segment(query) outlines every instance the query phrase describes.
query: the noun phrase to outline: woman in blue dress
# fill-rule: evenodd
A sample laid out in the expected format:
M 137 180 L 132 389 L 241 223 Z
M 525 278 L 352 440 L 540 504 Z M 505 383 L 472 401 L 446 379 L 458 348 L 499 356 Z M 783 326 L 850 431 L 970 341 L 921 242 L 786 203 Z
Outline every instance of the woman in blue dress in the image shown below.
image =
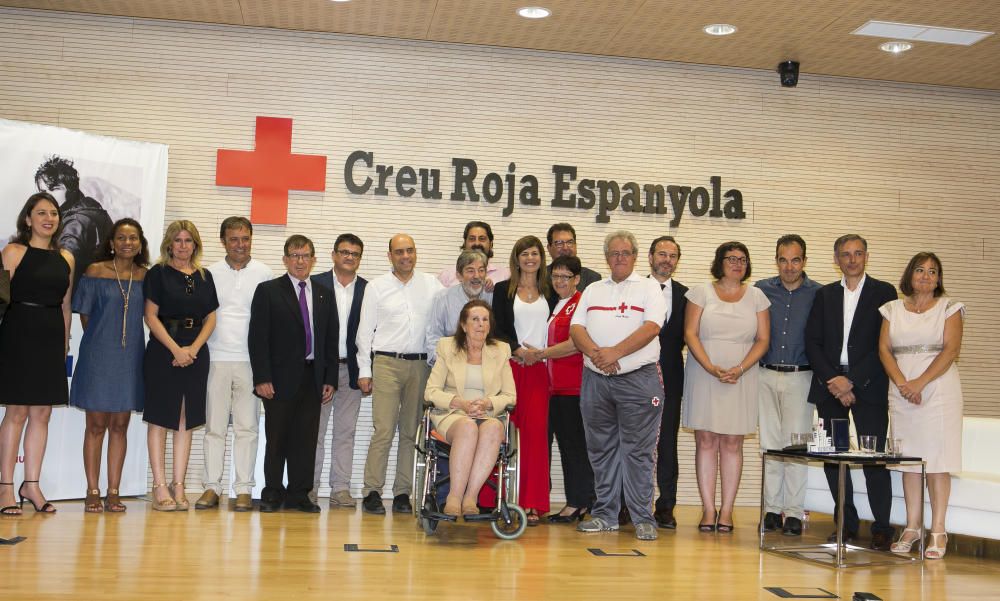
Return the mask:
M 84 465 L 88 486 L 84 511 L 91 513 L 126 511 L 126 507 L 120 500 L 119 491 L 127 445 L 127 432 L 132 411 L 143 411 L 143 393 L 142 363 L 145 346 L 143 282 L 149 262 L 148 244 L 140 224 L 126 217 L 115 223 L 98 260 L 89 266 L 80 281 L 73 300 L 73 311 L 79 313 L 84 330 L 79 351 L 79 362 L 72 381 L 70 405 L 86 410 L 86 429 L 83 448 Z M 99 487 L 101 457 L 105 432 L 108 436 L 107 494 L 102 505 Z

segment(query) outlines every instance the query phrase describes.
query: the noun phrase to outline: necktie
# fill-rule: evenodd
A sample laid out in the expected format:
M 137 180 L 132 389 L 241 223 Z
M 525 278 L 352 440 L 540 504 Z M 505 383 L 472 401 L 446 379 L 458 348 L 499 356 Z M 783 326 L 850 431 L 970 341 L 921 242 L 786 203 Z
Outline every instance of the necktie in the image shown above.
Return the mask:
M 306 295 L 306 282 L 298 282 L 300 290 L 298 297 L 300 309 L 305 331 L 305 338 L 306 342 L 305 355 L 307 358 L 312 352 L 312 338 L 311 325 Z
M 666 287 L 666 285 L 661 283 L 660 285 L 661 291 L 665 289 Z

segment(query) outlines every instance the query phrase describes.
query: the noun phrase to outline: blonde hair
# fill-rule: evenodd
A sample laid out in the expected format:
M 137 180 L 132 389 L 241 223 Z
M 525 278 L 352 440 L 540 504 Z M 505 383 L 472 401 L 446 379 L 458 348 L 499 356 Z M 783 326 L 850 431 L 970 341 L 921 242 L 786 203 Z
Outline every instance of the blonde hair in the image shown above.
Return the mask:
M 162 265 L 167 264 L 172 257 L 170 253 L 170 248 L 175 237 L 182 231 L 188 232 L 191 236 L 195 246 L 190 260 L 191 266 L 199 272 L 204 278 L 204 269 L 200 262 L 203 247 L 202 240 L 197 228 L 194 223 L 188 220 L 178 220 L 171 223 L 165 230 L 160 247 L 160 255 L 156 263 Z

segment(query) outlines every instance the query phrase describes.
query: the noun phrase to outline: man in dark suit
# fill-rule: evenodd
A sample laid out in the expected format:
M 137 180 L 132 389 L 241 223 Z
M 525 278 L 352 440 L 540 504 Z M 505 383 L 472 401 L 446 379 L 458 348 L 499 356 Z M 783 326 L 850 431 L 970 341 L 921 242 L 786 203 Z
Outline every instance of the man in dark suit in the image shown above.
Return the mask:
M 557 256 L 577 256 L 577 243 L 575 230 L 571 224 L 563 222 L 554 224 L 547 231 L 547 246 L 550 258 L 554 260 Z M 577 289 L 582 292 L 589 284 L 602 280 L 601 274 L 586 267 L 582 267 Z M 551 262 L 548 266 L 548 272 L 551 273 Z
M 309 275 L 315 263 L 314 244 L 304 236 L 294 235 L 285 240 L 283 261 L 288 274 L 259 284 L 252 299 L 248 341 L 255 393 L 264 400 L 266 441 L 264 462 L 265 486 L 262 492 L 260 509 L 264 512 L 274 512 L 281 506 L 317 514 L 321 509 L 308 496 L 312 488 L 317 434 L 321 404 L 332 400 L 338 377 L 338 325 L 333 294 L 330 290 L 311 281 Z M 286 462 L 288 475 L 287 489 L 282 483 Z
M 651 243 L 648 257 L 651 277 L 659 282 L 668 310 L 659 334 L 660 352 L 659 364 L 664 388 L 664 401 L 658 445 L 657 468 L 657 480 L 659 495 L 655 502 L 654 520 L 660 528 L 675 529 L 677 524 L 673 512 L 676 502 L 678 471 L 677 444 L 683 388 L 684 368 L 682 353 L 684 346 L 684 318 L 687 302 L 685 295 L 689 288 L 672 279 L 681 256 L 681 251 L 675 239 L 670 236 L 660 236 Z
M 878 309 L 882 305 L 897 298 L 895 287 L 865 274 L 868 259 L 867 242 L 859 235 L 850 234 L 839 237 L 834 246 L 835 260 L 843 275 L 840 281 L 825 285 L 816 294 L 806 327 L 806 351 L 813 374 L 808 400 L 816 405 L 819 417 L 827 421 L 853 415 L 857 435 L 877 435 L 879 447 L 884 446 L 888 423 L 888 379 L 879 358 L 878 345 L 882 319 Z M 879 466 L 864 466 L 869 502 L 875 519 L 872 529 L 871 549 L 889 550 L 894 532 L 889 522 L 891 506 L 891 484 L 888 470 Z M 853 501 L 852 479 L 848 473 L 846 482 L 843 531 L 846 541 L 858 537 L 859 519 Z M 838 496 L 838 479 L 836 466 L 827 466 L 826 475 L 835 501 Z
M 325 443 L 326 433 L 332 419 L 333 432 L 331 441 L 329 483 L 331 490 L 329 503 L 331 507 L 355 507 L 357 503 L 350 493 L 350 478 L 352 471 L 356 428 L 362 397 L 358 381 L 357 345 L 356 340 L 363 297 L 367 280 L 357 275 L 361 262 L 364 246 L 362 240 L 354 234 L 344 233 L 336 239 L 332 256 L 334 269 L 311 277 L 313 282 L 334 292 L 335 302 L 333 320 L 339 323 L 338 351 L 339 361 L 337 388 L 331 403 L 324 404 L 321 410 L 316 451 L 312 498 L 315 503 L 325 456 Z

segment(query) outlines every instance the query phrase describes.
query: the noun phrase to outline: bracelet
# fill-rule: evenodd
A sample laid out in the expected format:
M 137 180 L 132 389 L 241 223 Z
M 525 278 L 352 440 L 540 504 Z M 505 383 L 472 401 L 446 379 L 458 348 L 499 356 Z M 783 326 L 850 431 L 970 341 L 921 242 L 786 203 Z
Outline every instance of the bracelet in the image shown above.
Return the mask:
M 744 369 L 741 363 L 737 365 L 740 368 L 741 372 L 741 376 L 745 374 Z

